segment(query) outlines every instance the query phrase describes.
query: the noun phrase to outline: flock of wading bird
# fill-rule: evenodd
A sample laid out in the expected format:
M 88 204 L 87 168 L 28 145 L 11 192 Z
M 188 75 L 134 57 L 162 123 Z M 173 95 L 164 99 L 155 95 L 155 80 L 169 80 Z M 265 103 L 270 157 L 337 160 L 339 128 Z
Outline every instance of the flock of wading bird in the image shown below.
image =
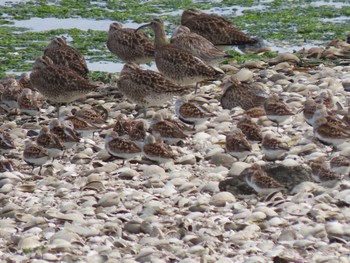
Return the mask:
M 88 80 L 89 71 L 84 58 L 77 50 L 67 44 L 65 39 L 61 37 L 54 38 L 40 57 L 35 60 L 31 74 L 23 74 L 19 82 L 11 78 L 3 80 L 1 107 L 4 115 L 16 108 L 22 113 L 34 116 L 38 115 L 46 99 L 56 104 L 57 118 L 51 119 L 47 126 L 43 125 L 37 136 L 26 140 L 23 152 L 23 160 L 33 166 L 40 166 L 39 175 L 42 167 L 49 159 L 62 158 L 64 151 L 75 146 L 84 134 L 103 129 L 110 129 L 105 138 L 105 149 L 112 156 L 126 160 L 142 155 L 154 162 L 163 163 L 174 160 L 175 156 L 169 145 L 179 143 L 195 132 L 195 127 L 215 116 L 192 99 L 203 81 L 221 80 L 224 91 L 221 100 L 222 109 L 231 109 L 239 106 L 246 112 L 235 124 L 231 132 L 226 134 L 225 150 L 239 160 L 243 160 L 252 153 L 252 143 L 258 141 L 267 161 L 282 160 L 289 150 L 289 145 L 278 138 L 278 125 L 295 115 L 280 98 L 278 94 L 270 93 L 255 83 L 242 83 L 233 75 L 228 76 L 216 66 L 228 58 L 228 54 L 216 47 L 224 45 L 260 44 L 258 39 L 250 37 L 224 18 L 194 9 L 189 9 L 184 11 L 181 17 L 181 25 L 175 29 L 169 43 L 166 37 L 163 21 L 156 19 L 136 29 L 124 28 L 118 23 L 111 23 L 107 41 L 107 48 L 125 63 L 117 81 L 117 88 L 127 99 L 143 108 L 145 118 L 147 108 L 161 106 L 178 96 L 175 105 L 175 114 L 179 119 L 155 113 L 149 123 L 142 119 L 136 120 L 128 118 L 124 114 L 120 114 L 113 125 L 107 122 L 108 114 L 91 108 L 83 108 L 59 112 L 59 104 L 68 103 L 84 98 L 88 93 L 104 89 Z M 330 92 L 322 92 L 318 98 L 307 97 L 303 110 L 305 121 L 314 128 L 314 136 L 322 142 L 336 146 L 350 138 L 349 125 L 350 121 L 349 114 L 340 119 L 330 112 L 335 109 Z M 283 185 L 267 175 L 257 163 L 245 171 L 247 183 L 260 194 L 283 189 Z M 317 181 L 340 180 L 341 176 L 324 165 L 323 160 L 311 164 Z M 9 153 L 15 146 L 9 131 L 0 130 L 0 152 Z M 264 116 L 277 124 L 277 133 L 269 132 L 262 135 L 261 128 L 253 119 Z M 159 72 L 142 69 L 139 64 L 149 63 L 154 60 Z M 11 170 L 11 160 L 2 158 L 0 170 Z M 154 31 L 154 43 L 140 30 L 147 27 Z M 349 159 L 339 157 L 336 162 L 349 167 Z

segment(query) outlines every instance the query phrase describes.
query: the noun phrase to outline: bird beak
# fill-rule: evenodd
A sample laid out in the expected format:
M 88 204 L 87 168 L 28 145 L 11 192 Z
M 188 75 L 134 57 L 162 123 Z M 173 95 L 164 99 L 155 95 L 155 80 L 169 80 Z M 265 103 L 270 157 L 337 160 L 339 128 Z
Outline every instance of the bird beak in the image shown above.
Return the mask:
M 146 24 L 142 25 L 135 30 L 135 32 L 139 31 L 141 29 L 146 27 L 150 27 L 151 23 Z

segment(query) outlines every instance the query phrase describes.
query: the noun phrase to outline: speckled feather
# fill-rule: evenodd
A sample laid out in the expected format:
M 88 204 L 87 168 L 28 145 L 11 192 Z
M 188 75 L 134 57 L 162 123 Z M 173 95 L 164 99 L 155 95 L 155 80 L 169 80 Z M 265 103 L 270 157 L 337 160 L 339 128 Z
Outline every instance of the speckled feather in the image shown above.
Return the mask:
M 231 109 L 238 106 L 245 110 L 248 110 L 255 107 L 262 107 L 265 101 L 268 97 L 267 93 L 262 87 L 257 84 L 253 84 L 241 83 L 234 75 L 224 79 L 223 87 L 225 91 L 221 99 L 221 104 L 224 109 Z
M 224 52 L 215 47 L 210 41 L 203 37 L 195 33 L 190 31 L 190 29 L 184 26 L 178 26 L 174 31 L 172 36 L 170 40 L 170 43 L 175 46 L 188 51 L 195 56 L 199 58 L 210 65 L 216 65 L 223 61 L 230 56 Z
M 97 85 L 91 83 L 73 71 L 71 70 L 62 68 L 58 66 L 54 65 L 51 59 L 45 56 L 37 58 L 34 64 L 32 73 L 30 74 L 30 78 L 34 88 L 35 88 L 46 97 L 50 100 L 56 102 L 70 102 L 83 97 L 88 93 L 97 89 Z
M 198 10 L 194 9 L 188 9 L 183 12 L 181 19 L 181 24 L 188 27 L 191 31 L 196 33 L 206 38 L 215 45 L 233 45 L 248 44 L 252 44 L 258 41 L 244 33 L 240 30 L 234 25 L 230 22 L 224 18 L 211 14 L 206 14 Z
M 144 106 L 159 106 L 163 104 L 174 96 L 179 96 L 190 93 L 193 89 L 190 87 L 186 87 L 178 85 L 168 80 L 161 74 L 157 72 L 150 70 L 144 70 L 137 66 L 137 65 L 133 63 L 131 64 L 125 64 L 120 74 L 119 78 L 117 82 L 118 88 L 125 96 L 133 102 L 139 105 Z
M 112 23 L 109 30 L 107 44 L 108 49 L 114 54 L 122 60 L 127 63 L 133 62 L 139 64 L 147 63 L 151 62 L 154 58 L 154 48 L 153 44 L 149 38 L 143 33 L 134 29 L 126 28 L 122 28 L 122 25 L 118 23 Z
M 84 58 L 78 50 L 68 45 L 67 44 L 65 39 L 61 37 L 58 37 L 53 39 L 44 52 L 44 55 L 49 57 L 53 62 L 56 65 L 63 67 L 67 67 L 75 72 L 82 77 L 86 79 L 88 76 L 89 70 L 88 70 L 86 62 Z

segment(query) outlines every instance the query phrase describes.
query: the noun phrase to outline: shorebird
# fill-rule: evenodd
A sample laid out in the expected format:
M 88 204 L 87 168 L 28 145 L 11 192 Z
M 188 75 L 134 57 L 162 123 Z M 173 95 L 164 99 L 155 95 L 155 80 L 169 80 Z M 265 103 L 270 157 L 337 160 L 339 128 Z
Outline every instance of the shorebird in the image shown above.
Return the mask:
M 78 137 L 77 133 L 74 129 L 74 128 L 73 124 L 69 121 L 65 121 L 61 122 L 57 119 L 52 119 L 49 123 L 49 128 L 51 133 L 56 135 L 63 143 L 65 149 L 69 149 L 79 142 L 80 142 L 80 138 Z
M 112 156 L 123 159 L 123 165 L 125 161 L 125 160 L 133 158 L 141 154 L 142 150 L 141 149 L 136 143 L 131 140 L 127 138 L 121 137 L 115 131 L 111 131 L 105 138 L 105 148 L 108 153 Z
M 19 80 L 18 79 L 18 84 L 23 88 L 28 88 L 32 90 L 33 90 L 32 83 L 31 85 L 29 74 L 25 72 L 26 73 L 22 73 Z
M 4 89 L 1 95 L 1 103 L 6 107 L 4 108 L 8 111 L 11 111 L 12 109 L 16 109 L 18 108 L 18 104 L 17 102 L 18 98 L 21 93 L 23 89 L 14 78 L 9 78 L 4 86 Z
M 40 131 L 39 134 L 36 139 L 36 143 L 40 146 L 44 147 L 47 151 L 50 158 L 55 158 L 59 157 L 62 153 L 64 148 L 63 147 L 63 143 L 59 138 L 58 136 L 50 132 L 49 128 L 47 126 L 43 126 Z
M 260 86 L 256 83 L 252 84 L 242 83 L 233 75 L 224 79 L 222 84 L 224 91 L 221 100 L 221 104 L 224 109 L 231 109 L 238 106 L 245 110 L 248 110 L 255 107 L 262 107 L 265 101 L 268 97 L 268 94 L 265 89 Z
M 160 106 L 170 100 L 175 96 L 179 96 L 187 94 L 191 92 L 192 88 L 178 85 L 167 79 L 160 73 L 150 70 L 144 70 L 134 63 L 129 63 L 124 65 L 117 82 L 118 89 L 131 101 L 143 107 L 145 114 L 147 107 Z
M 246 136 L 249 141 L 257 142 L 261 142 L 262 140 L 262 133 L 261 129 L 256 123 L 252 121 L 250 116 L 248 115 L 244 115 L 237 123 L 237 128 L 241 129 L 241 130 L 245 136 Z
M 142 149 L 145 156 L 147 158 L 158 163 L 165 163 L 171 161 L 176 158 L 175 157 L 175 156 L 171 150 L 171 148 L 167 145 L 160 141 L 157 141 L 153 135 L 147 135 L 144 143 Z
M 8 153 L 12 150 L 16 148 L 13 140 L 9 133 L 10 132 L 8 132 L 4 130 L 0 130 L 0 152 L 1 154 Z
M 31 116 L 34 116 L 38 114 L 40 110 L 40 106 L 37 99 L 37 93 L 33 93 L 33 91 L 32 90 L 28 88 L 24 88 L 19 96 L 17 100 L 17 104 L 19 109 L 22 113 L 27 114 Z
M 346 125 L 342 125 L 345 123 L 340 120 L 335 118 L 329 115 L 324 105 L 322 104 L 317 106 L 317 110 L 314 114 L 314 118 L 313 127 L 314 137 L 321 141 L 323 143 L 330 145 L 336 146 L 345 142 L 350 139 L 350 131 Z
M 153 44 L 149 38 L 142 32 L 129 28 L 123 28 L 121 24 L 115 22 L 110 24 L 108 36 L 107 45 L 108 49 L 120 59 L 127 63 L 145 64 L 151 62 L 154 58 L 154 48 Z
M 234 128 L 226 137 L 226 152 L 238 159 L 242 159 L 246 158 L 250 153 L 251 155 L 252 148 L 251 144 L 248 141 L 246 137 L 239 128 Z
M 277 130 L 278 132 L 279 124 L 281 123 L 288 119 L 290 117 L 294 115 L 294 114 L 287 106 L 279 97 L 277 94 L 273 93 L 266 99 L 264 103 L 264 107 L 266 114 L 267 118 L 277 124 Z
M 68 45 L 64 37 L 57 37 L 52 40 L 44 51 L 44 55 L 50 58 L 53 62 L 56 65 L 71 69 L 87 80 L 89 71 L 87 67 L 86 62 L 84 58 L 78 50 Z
M 193 125 L 193 129 L 196 125 L 202 124 L 210 118 L 215 116 L 216 115 L 210 113 L 207 111 L 202 107 L 196 103 L 191 101 L 189 101 L 187 96 L 183 97 L 181 97 L 176 100 L 175 105 L 175 112 L 179 119 L 183 122 L 187 124 Z
M 221 70 L 216 69 L 204 62 L 187 51 L 167 43 L 163 22 L 159 19 L 155 19 L 150 23 L 140 26 L 137 30 L 146 27 L 150 27 L 154 31 L 155 37 L 155 60 L 158 70 L 167 78 L 181 85 L 187 85 L 201 82 L 209 80 L 216 80 L 222 78 L 224 74 Z
M 342 179 L 342 176 L 331 170 L 329 165 L 324 157 L 320 157 L 313 160 L 309 161 L 309 164 L 311 168 L 312 172 L 311 174 L 313 179 L 317 182 L 321 183 L 322 185 L 330 187 L 334 185 L 336 182 Z
M 222 17 L 216 15 L 210 14 L 206 14 L 196 9 L 191 8 L 183 11 L 181 18 L 181 25 L 188 27 L 191 31 L 196 33 L 206 38 L 215 45 L 231 45 L 254 44 L 258 42 L 258 40 L 251 37 L 244 33 L 229 21 Z
M 90 134 L 91 133 L 93 133 L 99 129 L 100 127 L 83 119 L 73 115 L 73 114 L 70 110 L 66 109 L 60 113 L 60 117 L 59 118 L 61 122 L 64 121 L 70 121 L 73 125 L 74 129 L 78 134 L 82 136 L 86 136 Z
M 208 64 L 208 65 L 215 66 L 222 62 L 226 59 L 232 57 L 226 53 L 215 47 L 215 45 L 205 38 L 198 34 L 190 31 L 188 27 L 179 25 L 174 31 L 170 39 L 170 43 L 175 46 L 188 51 Z
M 56 103 L 57 111 L 57 115 L 59 115 L 59 109 L 58 104 L 63 103 L 68 103 L 84 97 L 88 93 L 92 91 L 96 91 L 98 87 L 97 85 L 91 83 L 76 73 L 75 71 L 55 65 L 49 57 L 45 56 L 40 56 L 42 57 L 38 57 L 33 65 L 33 70 L 30 75 L 30 79 L 33 86 L 35 88 L 48 99 Z
M 164 120 L 163 116 L 159 113 L 155 113 L 152 117 L 152 119 L 149 130 L 154 136 L 159 137 L 164 141 L 170 144 L 175 144 L 181 140 L 187 139 L 187 135 L 183 132 L 184 131 L 172 122 L 165 120 Z
M 282 141 L 274 136 L 273 133 L 268 132 L 270 133 L 266 133 L 263 137 L 261 146 L 262 150 L 265 155 L 265 159 L 269 161 L 273 161 L 283 159 L 286 154 L 289 150 L 290 148 L 287 143 Z
M 271 177 L 266 174 L 262 169 L 259 164 L 255 163 L 250 167 L 245 169 L 242 173 L 245 177 L 247 184 L 255 190 L 258 194 L 262 194 L 264 195 L 284 190 L 284 188 L 281 184 Z
M 46 163 L 49 159 L 49 156 L 47 151 L 44 147 L 37 145 L 37 144 L 30 141 L 26 141 L 25 143 L 25 147 L 23 153 L 23 159 L 24 161 L 32 166 L 32 173 L 35 167 L 36 166 L 40 166 L 39 174 L 41 173 L 42 165 Z
M 350 171 L 350 158 L 347 156 L 341 155 L 340 155 L 333 157 L 330 161 L 330 166 L 332 171 L 336 172 L 337 174 L 344 175 L 348 175 Z

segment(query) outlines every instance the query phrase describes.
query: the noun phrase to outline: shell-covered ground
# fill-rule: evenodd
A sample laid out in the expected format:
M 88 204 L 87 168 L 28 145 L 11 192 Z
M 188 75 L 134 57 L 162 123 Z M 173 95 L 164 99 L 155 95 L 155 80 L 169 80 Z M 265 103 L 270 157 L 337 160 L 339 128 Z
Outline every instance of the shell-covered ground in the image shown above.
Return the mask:
M 6 262 L 350 262 L 349 201 L 350 187 L 348 175 L 330 187 L 313 181 L 308 161 L 323 156 L 328 160 L 337 155 L 350 156 L 349 143 L 345 143 L 335 149 L 315 140 L 312 127 L 305 123 L 301 109 L 308 95 L 316 97 L 323 91 L 330 91 L 337 106 L 339 117 L 348 111 L 347 99 L 350 82 L 349 50 L 346 46 L 317 50 L 313 53 L 283 54 L 269 58 L 254 57 L 254 61 L 238 63 L 234 61 L 222 66 L 227 75 L 235 75 L 244 83 L 258 83 L 270 93 L 277 93 L 295 114 L 277 129 L 276 125 L 264 117 L 255 120 L 264 132 L 272 131 L 290 146 L 288 154 L 281 160 L 273 162 L 265 160 L 259 143 L 253 144 L 253 154 L 241 162 L 227 154 L 222 144 L 227 133 L 235 126 L 243 111 L 239 107 L 225 111 L 220 104 L 222 89 L 220 81 L 201 87 L 195 99 L 216 116 L 201 125 L 182 143 L 171 147 L 177 157 L 174 161 L 161 165 L 154 164 L 140 156 L 123 165 L 121 160 L 109 160 L 104 145 L 105 129 L 83 138 L 78 145 L 64 153 L 64 157 L 45 164 L 40 175 L 38 166 L 33 170 L 22 159 L 24 142 L 55 116 L 54 106 L 46 103 L 37 119 L 18 113 L 1 113 L 1 129 L 9 130 L 16 148 L 3 157 L 13 161 L 15 170 L 0 173 L 0 260 Z M 97 36 L 96 42 L 86 42 L 89 59 L 93 51 L 89 45 L 105 43 L 107 29 L 101 31 L 59 30 L 32 34 L 34 38 L 41 36 L 34 49 L 35 53 L 25 52 L 17 47 L 11 51 L 13 55 L 1 73 L 29 71 L 34 56 L 41 55 L 51 36 L 69 34 L 77 44 L 80 37 Z M 113 77 L 100 93 L 95 93 L 68 106 L 77 108 L 103 106 L 108 112 L 108 122 L 112 125 L 122 112 L 132 119 L 137 113 L 135 106 L 120 96 Z M 285 185 L 286 191 L 266 196 L 256 194 L 239 175 L 243 170 L 256 162 L 262 165 L 270 175 Z M 146 122 L 156 110 L 174 116 L 174 103 L 170 102 L 162 109 L 148 109 Z M 43 1 L 43 5 L 33 4 L 42 10 L 62 15 L 61 8 Z M 68 17 L 77 14 L 76 7 L 65 11 Z M 32 32 L 25 32 L 15 37 L 25 40 Z M 38 16 L 37 8 L 32 8 L 32 16 Z M 18 14 L 27 14 L 19 6 Z M 346 4 L 340 12 L 348 12 Z M 5 8 L 8 15 L 12 8 Z M 114 2 L 108 3 L 110 9 Z

